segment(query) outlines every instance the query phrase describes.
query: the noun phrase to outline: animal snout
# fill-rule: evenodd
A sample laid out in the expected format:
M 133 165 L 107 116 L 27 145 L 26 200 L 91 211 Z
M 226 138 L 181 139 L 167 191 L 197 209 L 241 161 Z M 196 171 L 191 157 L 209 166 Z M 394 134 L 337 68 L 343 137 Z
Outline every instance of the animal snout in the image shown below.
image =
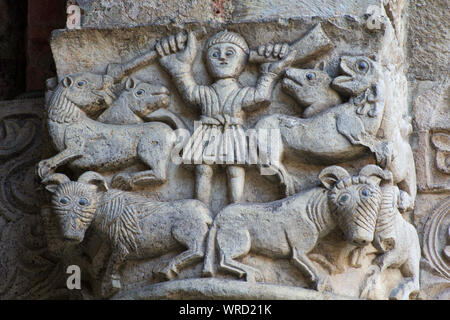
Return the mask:
M 353 235 L 351 238 L 351 243 L 357 246 L 361 247 L 365 246 L 369 244 L 373 241 L 373 235 L 372 235 L 368 232 L 356 232 L 358 233 L 354 234 Z

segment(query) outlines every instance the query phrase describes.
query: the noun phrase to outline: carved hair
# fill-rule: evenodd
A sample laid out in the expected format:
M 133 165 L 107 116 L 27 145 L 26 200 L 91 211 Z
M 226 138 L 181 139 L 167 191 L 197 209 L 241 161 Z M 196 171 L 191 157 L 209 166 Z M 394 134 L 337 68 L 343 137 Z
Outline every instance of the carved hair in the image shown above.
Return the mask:
M 104 195 L 98 206 L 97 213 L 99 218 L 102 219 L 100 223 L 100 228 L 105 231 L 112 243 L 118 244 L 120 245 L 129 252 L 133 252 L 137 250 L 136 242 L 136 236 L 142 232 L 139 227 L 137 214 L 134 206 L 127 205 L 126 195 L 123 191 L 117 190 L 111 190 Z
M 216 34 L 208 39 L 205 46 L 206 50 L 207 50 L 212 46 L 216 44 L 223 43 L 230 43 L 234 44 L 239 47 L 247 54 L 249 54 L 249 48 L 244 38 L 240 35 L 236 33 L 227 31 L 227 29 Z
M 66 97 L 66 89 L 62 83 L 60 83 L 54 92 L 50 99 L 48 106 L 48 118 L 53 121 L 60 123 L 70 123 L 78 121 L 81 117 L 81 113 L 78 107 Z
M 398 212 L 396 204 L 397 204 L 397 195 L 398 189 L 394 186 L 391 186 L 383 188 L 383 194 L 380 207 L 380 211 L 378 217 L 375 230 L 374 244 L 377 249 L 383 251 L 383 252 L 388 251 L 394 248 L 396 243 L 395 228 L 395 219 Z

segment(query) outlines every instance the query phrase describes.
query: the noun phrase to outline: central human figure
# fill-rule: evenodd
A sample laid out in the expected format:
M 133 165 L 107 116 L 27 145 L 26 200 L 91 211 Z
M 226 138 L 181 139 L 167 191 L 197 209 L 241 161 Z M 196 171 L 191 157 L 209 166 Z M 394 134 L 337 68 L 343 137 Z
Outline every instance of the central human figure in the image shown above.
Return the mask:
M 197 41 L 194 34 L 190 32 L 187 39 L 181 33 L 167 38 L 158 42 L 156 49 L 161 56 L 160 63 L 172 77 L 180 93 L 188 104 L 201 107 L 200 125 L 197 125 L 183 152 L 183 160 L 196 165 L 196 198 L 202 201 L 209 206 L 211 198 L 211 186 L 213 174 L 213 165 L 223 165 L 227 169 L 229 200 L 233 202 L 240 202 L 243 194 L 245 178 L 245 171 L 244 166 L 248 164 L 247 139 L 243 127 L 243 112 L 255 109 L 269 105 L 275 80 L 278 76 L 293 60 L 295 56 L 295 51 L 290 52 L 287 44 L 265 45 L 258 47 L 258 54 L 266 57 L 277 58 L 275 62 L 261 64 L 261 73 L 254 87 L 240 85 L 238 79 L 247 63 L 249 52 L 249 48 L 243 37 L 236 33 L 227 31 L 221 31 L 208 39 L 205 45 L 205 52 L 207 69 L 215 82 L 211 85 L 200 85 L 195 82 L 192 73 L 192 64 L 197 54 Z

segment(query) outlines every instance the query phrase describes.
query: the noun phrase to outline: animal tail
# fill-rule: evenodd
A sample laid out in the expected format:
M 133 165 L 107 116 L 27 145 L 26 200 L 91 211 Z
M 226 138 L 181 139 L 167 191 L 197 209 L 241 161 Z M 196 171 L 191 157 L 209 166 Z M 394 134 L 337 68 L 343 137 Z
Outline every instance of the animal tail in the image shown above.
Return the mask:
M 209 232 L 206 247 L 206 255 L 204 261 L 204 265 L 202 273 L 203 278 L 204 277 L 213 277 L 214 275 L 215 252 L 215 240 L 217 231 L 217 227 L 214 223 Z
M 145 116 L 144 119 L 146 122 L 153 121 L 162 122 L 167 124 L 172 127 L 172 129 L 176 130 L 177 129 L 187 129 L 187 127 L 183 120 L 178 116 L 172 112 L 168 110 L 164 109 L 159 109 Z

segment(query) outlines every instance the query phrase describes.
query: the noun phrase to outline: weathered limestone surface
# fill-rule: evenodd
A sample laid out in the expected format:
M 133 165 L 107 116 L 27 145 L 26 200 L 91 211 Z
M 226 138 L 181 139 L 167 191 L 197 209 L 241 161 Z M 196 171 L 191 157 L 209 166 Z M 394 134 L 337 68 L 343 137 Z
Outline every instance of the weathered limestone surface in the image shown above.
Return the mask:
M 450 247 L 449 220 L 450 128 L 448 64 L 448 24 L 444 1 L 366 1 L 128 1 L 78 0 L 82 15 L 80 29 L 53 31 L 51 42 L 58 77 L 47 80 L 46 102 L 26 102 L 1 106 L 3 156 L 0 226 L 1 243 L 0 298 L 225 299 L 446 299 L 450 298 Z M 80 266 L 82 274 L 80 291 L 65 288 L 67 266 Z M 25 189 L 15 186 L 19 179 L 29 182 Z

